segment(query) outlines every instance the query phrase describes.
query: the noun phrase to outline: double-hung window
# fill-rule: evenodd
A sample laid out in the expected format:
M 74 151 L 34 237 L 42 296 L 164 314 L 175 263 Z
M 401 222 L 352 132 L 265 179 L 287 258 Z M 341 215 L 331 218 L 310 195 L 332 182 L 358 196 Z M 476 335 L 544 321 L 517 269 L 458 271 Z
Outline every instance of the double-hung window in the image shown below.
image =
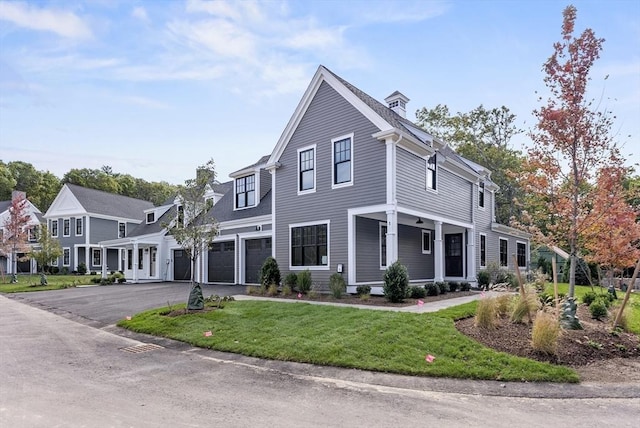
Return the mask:
M 126 237 L 126 223 L 123 222 L 119 222 L 118 227 L 118 238 L 122 238 Z
M 328 222 L 319 224 L 294 226 L 290 226 L 291 246 L 291 267 L 301 266 L 318 267 L 328 266 Z
M 149 224 L 154 223 L 155 221 L 155 214 L 154 212 L 150 212 L 146 214 L 146 223 Z
M 52 220 L 51 223 L 51 236 L 54 237 L 58 237 L 58 220 Z
M 75 219 L 76 223 L 76 230 L 75 232 L 76 236 L 82 236 L 83 234 L 83 218 L 81 217 Z
M 508 240 L 500 237 L 499 242 L 499 248 L 500 266 L 504 267 L 508 266 Z
M 479 186 L 478 201 L 478 205 L 481 209 L 485 207 L 485 183 L 480 181 Z
M 92 252 L 92 266 L 101 266 L 102 264 L 101 260 L 102 252 L 100 249 L 93 249 Z
M 332 175 L 333 177 L 332 187 L 340 187 L 352 184 L 353 176 L 353 163 L 352 159 L 353 155 L 353 135 L 339 137 L 332 140 L 333 152 L 332 151 L 333 167 Z
M 70 236 L 70 219 L 63 219 L 63 236 L 66 237 Z
M 516 254 L 518 267 L 526 267 L 527 263 L 526 250 L 526 244 L 523 242 L 517 242 L 517 249 Z
M 255 205 L 255 175 L 250 175 L 236 179 L 236 208 L 240 208 L 251 207 Z
M 69 266 L 70 264 L 70 248 L 64 248 L 63 251 L 63 266 Z
M 427 170 L 426 183 L 427 189 L 437 190 L 437 163 L 436 154 L 432 155 L 427 161 Z
M 298 150 L 298 189 L 299 193 L 311 192 L 315 190 L 315 146 L 308 148 Z
M 380 265 L 381 269 L 387 268 L 387 223 L 380 223 L 379 234 L 379 241 L 380 261 Z
M 480 236 L 480 266 L 482 267 L 486 267 L 486 235 L 482 234 Z

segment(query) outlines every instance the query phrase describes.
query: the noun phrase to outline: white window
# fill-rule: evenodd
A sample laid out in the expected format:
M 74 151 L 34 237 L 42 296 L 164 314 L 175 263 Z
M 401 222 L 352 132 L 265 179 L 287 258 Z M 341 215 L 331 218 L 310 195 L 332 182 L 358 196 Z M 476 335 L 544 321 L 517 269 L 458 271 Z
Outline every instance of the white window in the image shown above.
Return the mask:
M 31 242 L 36 242 L 38 239 L 38 233 L 39 229 L 38 226 L 32 226 L 34 227 L 30 227 L 27 229 L 28 235 L 28 241 Z
M 58 237 L 58 220 L 52 220 L 51 223 L 51 236 L 54 237 Z
M 478 186 L 479 186 L 478 199 L 478 205 L 481 209 L 485 207 L 485 184 L 484 182 L 480 182 Z
M 486 241 L 486 235 L 484 234 L 480 234 L 480 266 L 482 267 L 486 267 L 486 248 L 487 250 Z
M 431 254 L 432 243 L 431 234 L 431 230 L 422 230 L 422 253 L 425 254 Z
M 499 248 L 500 266 L 504 267 L 508 266 L 508 239 L 503 238 L 499 238 Z
M 428 159 L 427 160 L 426 186 L 429 190 L 437 190 L 437 154 L 435 154 Z
M 387 223 L 379 223 L 379 241 L 380 263 L 380 269 L 386 269 L 387 265 Z
M 118 238 L 122 238 L 126 237 L 126 223 L 122 222 L 119 222 L 118 225 Z
M 66 237 L 70 236 L 70 219 L 63 219 L 63 236 Z
M 244 208 L 251 207 L 255 206 L 256 198 L 256 190 L 255 175 L 250 175 L 248 176 L 242 177 L 235 180 L 235 200 L 236 208 Z
M 290 225 L 290 263 L 291 269 L 301 269 L 306 268 L 327 270 L 329 265 L 329 221 Z
M 92 249 L 92 266 L 101 266 L 102 264 L 101 259 L 102 251 L 99 249 Z
M 298 150 L 298 193 L 301 194 L 314 192 L 316 188 L 316 170 L 315 166 L 316 150 L 316 145 Z
M 81 217 L 75 219 L 76 223 L 76 236 L 82 236 L 83 234 L 83 218 Z
M 525 242 L 522 242 L 518 241 L 517 244 L 517 248 L 516 255 L 518 267 L 526 267 L 527 265 L 527 253 L 526 249 L 527 247 Z
M 332 139 L 332 187 L 335 188 L 351 185 L 353 184 L 353 134 L 352 134 Z
M 69 266 L 70 264 L 70 248 L 63 248 L 63 266 Z
M 148 212 L 146 216 L 146 223 L 149 224 L 154 223 L 155 221 L 155 212 Z

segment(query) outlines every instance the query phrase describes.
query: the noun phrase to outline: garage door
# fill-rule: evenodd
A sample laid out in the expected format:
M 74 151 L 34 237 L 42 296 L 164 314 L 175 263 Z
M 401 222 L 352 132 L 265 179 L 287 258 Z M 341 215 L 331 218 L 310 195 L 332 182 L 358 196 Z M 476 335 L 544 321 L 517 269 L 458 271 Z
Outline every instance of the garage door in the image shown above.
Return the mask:
M 234 275 L 235 261 L 235 241 L 229 241 L 227 242 L 217 242 L 212 244 L 208 252 L 208 281 L 211 282 L 234 283 L 235 281 Z
M 271 238 L 262 238 L 260 239 L 246 240 L 245 245 L 245 283 L 251 284 L 255 284 L 259 283 L 259 273 L 265 259 L 271 255 Z
M 191 265 L 190 260 L 185 250 L 173 250 L 174 272 L 174 281 L 189 281 L 191 278 Z

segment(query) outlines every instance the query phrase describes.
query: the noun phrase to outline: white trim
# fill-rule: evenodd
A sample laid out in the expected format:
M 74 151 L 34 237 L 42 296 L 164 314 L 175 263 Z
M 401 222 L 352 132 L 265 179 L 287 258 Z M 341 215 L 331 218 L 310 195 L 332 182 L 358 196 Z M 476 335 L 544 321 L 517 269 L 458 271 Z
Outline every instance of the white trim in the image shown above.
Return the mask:
M 388 266 L 388 260 L 386 260 L 387 263 L 383 265 L 382 260 L 382 229 L 384 226 L 387 230 L 385 234 L 385 258 L 389 258 L 386 253 L 386 249 L 389 244 L 387 239 L 388 231 L 388 226 L 386 222 L 379 222 L 378 246 L 379 258 L 379 266 L 380 270 L 386 270 Z
M 507 238 L 499 237 L 498 256 L 498 263 L 500 267 L 508 267 L 509 265 L 509 252 L 508 247 L 509 239 Z M 501 245 L 502 241 L 506 241 L 507 244 L 506 265 L 502 265 L 501 254 Z
M 271 224 L 272 219 L 271 215 L 261 215 L 263 216 L 258 216 L 240 219 L 225 221 L 218 223 L 219 230 L 225 230 L 243 227 L 247 227 L 254 226 L 260 224 L 264 226 L 266 224 Z
M 84 234 L 84 217 L 82 216 L 78 217 L 75 217 L 75 236 L 83 236 Z M 80 220 L 81 228 L 81 233 L 78 234 L 78 223 Z
M 71 248 L 69 247 L 63 247 L 62 262 L 62 266 L 65 267 L 69 267 L 71 264 Z M 65 251 L 67 252 L 68 256 L 68 260 L 65 264 Z
M 438 161 L 438 154 L 437 152 L 430 156 L 425 158 L 425 190 L 426 190 L 435 194 L 438 194 L 439 181 L 438 176 L 439 176 L 438 172 L 439 168 Z M 430 171 L 433 171 L 429 167 L 429 159 L 435 156 L 434 163 L 434 170 L 433 168 L 434 173 L 433 180 L 435 187 L 429 186 L 428 179 L 430 175 Z
M 529 263 L 529 258 L 528 243 L 524 241 L 522 241 L 516 240 L 516 262 L 518 268 L 522 269 L 526 269 Z M 518 263 L 518 244 L 523 244 L 525 247 L 525 262 L 524 266 L 520 266 Z
M 484 211 L 486 210 L 487 201 L 487 197 L 486 184 L 484 181 L 479 181 L 477 184 L 477 196 L 478 200 L 477 202 L 477 206 L 479 210 Z M 480 192 L 481 186 L 482 184 L 483 204 L 484 205 L 480 205 Z
M 288 224 L 289 231 L 288 248 L 288 260 L 289 270 L 294 271 L 302 271 L 307 269 L 311 271 L 317 270 L 318 271 L 330 270 L 331 265 L 330 258 L 330 219 L 314 221 L 300 223 Z M 326 223 L 327 229 L 327 265 L 305 266 L 293 266 L 291 262 L 292 256 L 292 245 L 291 241 L 292 237 L 292 229 L 295 228 L 309 226 L 322 225 Z
M 234 211 L 240 211 L 242 210 L 256 207 L 258 205 L 259 193 L 259 174 L 254 172 L 254 173 L 241 176 L 233 179 L 233 206 Z M 237 181 L 241 179 L 245 179 L 250 176 L 254 176 L 254 201 L 253 205 L 248 205 L 248 204 L 243 207 L 237 207 Z M 246 181 L 245 183 L 245 190 L 246 188 Z M 246 189 L 245 194 L 246 196 Z
M 479 266 L 482 270 L 482 268 L 486 268 L 487 264 L 487 234 L 485 233 L 479 233 L 480 240 L 479 247 L 479 254 L 478 252 L 479 258 Z M 483 262 L 482 257 L 482 239 L 484 236 L 484 243 L 485 257 L 484 264 L 481 262 Z
M 331 139 L 331 175 L 332 179 L 331 184 L 332 189 L 336 189 L 351 186 L 354 184 L 354 133 L 347 134 L 336 138 Z M 341 141 L 349 139 L 350 143 L 350 180 L 342 183 L 336 183 L 335 170 L 335 143 Z
M 276 259 L 276 244 L 275 246 L 276 241 L 275 236 L 276 236 L 275 232 L 276 226 L 276 169 L 270 169 L 269 172 L 271 176 L 271 180 L 272 184 L 271 189 L 271 217 L 270 215 L 271 220 L 272 238 L 272 257 Z
M 122 221 L 118 221 L 117 232 L 118 239 L 126 238 L 127 236 L 127 223 Z M 123 224 L 124 226 L 124 231 L 123 236 L 120 236 L 120 225 Z
M 432 252 L 432 235 L 431 230 L 427 229 L 422 229 L 422 235 L 421 244 L 422 254 L 431 254 Z M 424 239 L 425 235 L 429 235 L 429 249 L 425 251 L 424 244 Z
M 65 237 L 70 237 L 71 235 L 71 223 L 70 218 L 63 218 L 63 232 L 62 236 Z M 65 223 L 67 223 L 68 227 L 68 231 L 65 235 Z
M 59 237 L 59 219 L 54 219 L 56 220 L 51 220 L 51 226 L 49 230 L 50 235 L 55 238 Z M 54 226 L 53 228 L 54 221 L 56 225 L 55 228 L 55 236 L 53 233 Z
M 246 232 L 233 235 L 236 239 L 236 247 L 237 279 L 238 279 L 237 283 L 244 284 L 246 283 L 246 241 L 249 240 L 256 239 L 271 238 L 272 251 L 273 253 L 273 238 L 272 231 L 258 231 L 254 232 Z
M 398 208 L 398 212 L 404 214 L 415 217 L 421 217 L 426 220 L 439 221 L 446 224 L 454 226 L 458 226 L 464 228 L 474 228 L 473 224 L 456 220 L 451 218 L 434 215 L 426 212 L 400 206 Z
M 307 146 L 297 149 L 297 159 L 296 182 L 297 195 L 303 195 L 313 193 L 315 193 L 317 186 L 317 168 L 318 164 L 317 159 L 317 144 L 312 144 L 314 145 Z M 300 182 L 301 175 L 300 154 L 309 150 L 313 150 L 313 187 L 305 190 L 301 190 L 301 180 Z

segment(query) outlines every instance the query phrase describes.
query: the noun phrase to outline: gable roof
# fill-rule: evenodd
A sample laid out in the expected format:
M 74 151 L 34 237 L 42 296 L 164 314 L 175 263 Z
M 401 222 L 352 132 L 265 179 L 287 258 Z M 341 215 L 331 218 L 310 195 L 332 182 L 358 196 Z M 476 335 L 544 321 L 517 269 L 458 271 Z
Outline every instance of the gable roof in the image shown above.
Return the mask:
M 94 214 L 131 219 L 135 219 L 140 220 L 144 218 L 144 210 L 155 207 L 151 202 L 98 190 L 67 183 L 65 185 L 85 210 L 90 214 Z
M 271 155 L 266 155 L 261 157 L 258 161 L 248 166 L 247 166 L 229 174 L 230 177 L 239 177 L 246 174 L 251 173 L 256 171 L 254 170 L 258 167 L 264 166 L 269 159 Z

